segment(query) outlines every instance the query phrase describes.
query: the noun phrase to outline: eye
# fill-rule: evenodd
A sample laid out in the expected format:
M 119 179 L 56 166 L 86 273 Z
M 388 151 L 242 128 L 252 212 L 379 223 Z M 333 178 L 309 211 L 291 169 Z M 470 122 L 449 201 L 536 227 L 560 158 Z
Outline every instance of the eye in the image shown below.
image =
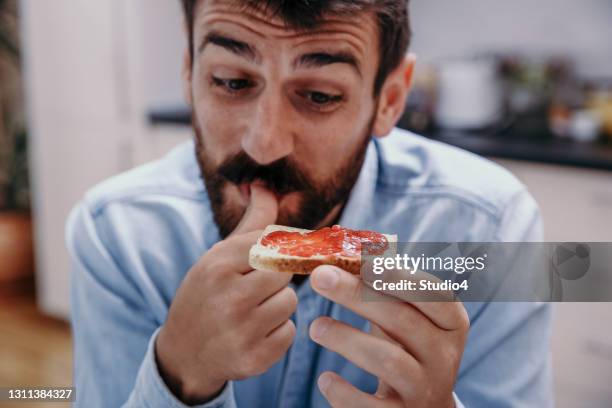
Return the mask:
M 248 79 L 242 78 L 235 78 L 225 79 L 212 76 L 213 85 L 224 88 L 227 92 L 234 93 L 256 86 L 254 82 Z
M 315 91 L 309 91 L 311 92 L 306 92 L 306 96 L 309 100 L 311 102 L 318 105 L 325 105 L 340 101 L 342 99 L 342 95 L 332 95 L 321 92 Z
M 335 109 L 343 99 L 343 95 L 338 95 L 330 94 L 318 91 L 302 91 L 297 93 L 310 107 L 312 109 L 323 112 L 327 112 Z

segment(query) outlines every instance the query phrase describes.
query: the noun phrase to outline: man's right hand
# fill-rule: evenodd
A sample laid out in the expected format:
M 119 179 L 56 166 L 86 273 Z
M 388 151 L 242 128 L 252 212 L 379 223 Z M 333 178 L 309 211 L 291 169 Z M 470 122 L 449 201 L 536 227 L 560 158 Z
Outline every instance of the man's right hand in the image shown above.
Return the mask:
M 167 319 L 159 332 L 156 344 L 156 357 L 160 373 L 174 394 L 185 403 L 196 404 L 205 402 L 213 398 L 220 392 L 227 381 L 247 378 L 263 373 L 283 356 L 292 343 L 296 329 L 290 318 L 297 306 L 297 295 L 288 285 L 293 275 L 267 271 L 252 270 L 248 263 L 248 252 L 266 226 L 276 222 L 278 207 L 274 194 L 262 187 L 252 184 L 250 205 L 237 228 L 228 238 L 216 244 L 198 260 L 189 272 L 178 290 L 170 308 Z

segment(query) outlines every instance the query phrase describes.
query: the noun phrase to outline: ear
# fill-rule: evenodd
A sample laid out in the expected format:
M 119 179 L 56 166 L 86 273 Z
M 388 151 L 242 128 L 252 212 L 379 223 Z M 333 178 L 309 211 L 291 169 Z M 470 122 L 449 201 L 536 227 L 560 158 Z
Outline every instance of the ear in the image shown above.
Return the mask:
M 183 64 L 181 74 L 183 86 L 183 92 L 185 100 L 189 106 L 192 106 L 193 101 L 192 92 L 192 69 L 193 71 L 192 58 L 190 52 L 188 44 L 185 48 L 183 55 Z M 187 43 L 189 43 L 189 39 L 192 33 L 188 32 L 188 25 L 185 21 L 183 24 L 183 29 Z
M 189 106 L 192 106 L 193 101 L 192 94 L 192 63 L 191 58 L 190 51 L 188 47 L 186 47 L 183 57 L 182 76 L 183 92 L 185 100 Z
M 405 108 L 407 96 L 412 84 L 413 78 L 413 74 L 416 61 L 416 56 L 413 54 L 408 54 L 397 68 L 388 75 L 380 92 L 376 117 L 373 128 L 373 134 L 377 137 L 383 137 L 389 134 L 399 120 Z

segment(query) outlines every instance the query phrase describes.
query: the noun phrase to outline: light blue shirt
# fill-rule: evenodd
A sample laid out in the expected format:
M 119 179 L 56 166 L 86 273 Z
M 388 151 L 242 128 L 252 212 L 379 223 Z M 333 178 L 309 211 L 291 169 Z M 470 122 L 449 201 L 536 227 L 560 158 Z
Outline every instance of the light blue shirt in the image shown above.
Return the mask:
M 77 407 L 185 407 L 170 392 L 157 371 L 153 346 L 159 327 L 163 324 L 176 291 L 192 264 L 220 239 L 196 160 L 192 141 L 179 146 L 162 159 L 113 178 L 90 190 L 72 213 L 67 225 L 67 241 L 72 261 L 72 309 Z M 373 140 L 368 147 L 365 162 L 339 222 L 342 226 L 398 234 L 400 241 L 469 242 L 542 241 L 541 219 L 536 204 L 523 185 L 504 169 L 470 153 L 397 129 L 387 138 Z M 535 303 L 466 303 L 471 326 L 455 389 L 456 405 L 468 407 L 552 407 L 549 357 L 550 305 Z M 308 336 L 308 327 L 316 317 L 327 315 L 368 331 L 368 323 L 363 318 L 313 292 L 308 281 L 297 287 L 298 307 L 293 317 L 297 330 L 294 343 L 284 358 L 262 375 L 228 383 L 221 394 L 203 407 L 314 407 L 328 406 L 315 381 L 323 371 L 332 370 L 366 392 L 375 392 L 378 380 L 338 355 L 315 344 Z

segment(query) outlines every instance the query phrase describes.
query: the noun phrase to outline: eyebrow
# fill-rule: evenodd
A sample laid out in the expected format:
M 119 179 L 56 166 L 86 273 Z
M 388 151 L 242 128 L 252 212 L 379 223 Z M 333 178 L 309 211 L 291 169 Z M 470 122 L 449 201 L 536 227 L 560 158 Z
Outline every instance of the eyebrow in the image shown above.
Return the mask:
M 257 60 L 258 54 L 253 46 L 245 42 L 231 38 L 225 35 L 214 32 L 210 32 L 205 36 L 198 49 L 198 53 L 202 53 L 208 44 L 213 44 L 222 48 L 236 55 L 247 59 L 253 61 Z
M 304 54 L 300 56 L 294 61 L 293 66 L 295 68 L 299 67 L 318 68 L 334 64 L 346 64 L 353 68 L 359 76 L 362 76 L 359 62 L 355 56 L 351 53 L 346 51 L 340 51 L 336 52 L 317 52 Z M 258 61 L 259 55 L 254 47 L 250 44 L 213 31 L 206 35 L 198 48 L 198 52 L 202 53 L 208 44 L 213 44 L 222 48 L 236 55 L 247 59 L 251 61 Z
M 360 65 L 354 55 L 348 52 L 341 51 L 339 52 L 324 52 L 308 53 L 300 56 L 295 62 L 293 67 L 299 67 L 299 66 L 311 68 L 317 68 L 339 63 L 347 64 L 355 70 L 360 77 L 361 75 Z

